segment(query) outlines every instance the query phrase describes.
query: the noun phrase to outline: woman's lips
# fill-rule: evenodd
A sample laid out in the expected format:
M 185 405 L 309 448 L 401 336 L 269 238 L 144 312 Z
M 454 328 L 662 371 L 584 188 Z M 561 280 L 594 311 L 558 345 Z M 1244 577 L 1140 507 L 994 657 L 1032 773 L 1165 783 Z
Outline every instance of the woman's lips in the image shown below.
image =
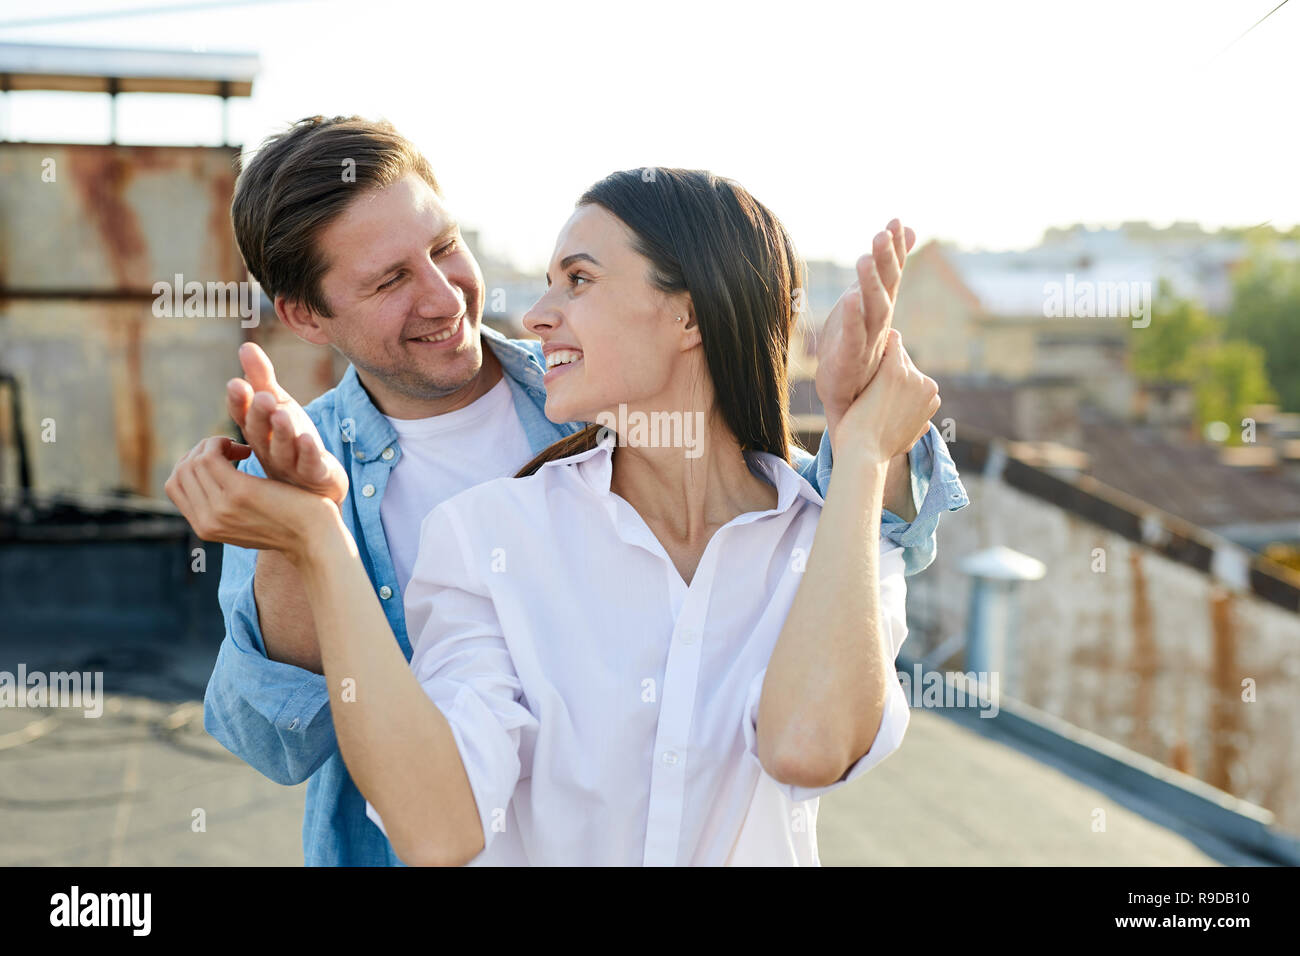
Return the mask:
M 582 354 L 576 350 L 558 350 L 547 357 L 549 366 L 553 356 L 569 356 L 576 355 L 577 357 L 570 360 L 551 365 L 545 373 L 543 379 L 544 383 L 550 382 L 557 376 L 561 375 L 567 370 L 583 363 Z

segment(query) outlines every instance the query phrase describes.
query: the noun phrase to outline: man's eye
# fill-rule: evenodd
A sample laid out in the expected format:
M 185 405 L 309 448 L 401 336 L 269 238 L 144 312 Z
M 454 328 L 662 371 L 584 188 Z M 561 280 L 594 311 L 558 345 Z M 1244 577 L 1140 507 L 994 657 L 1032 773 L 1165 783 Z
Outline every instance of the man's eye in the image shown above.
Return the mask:
M 458 245 L 458 240 L 454 239 L 453 240 L 438 250 L 435 255 L 440 256 L 449 254 L 454 251 L 455 251 Z
M 396 285 L 403 275 L 402 273 L 397 273 L 393 278 L 377 287 L 382 291 L 390 288 Z

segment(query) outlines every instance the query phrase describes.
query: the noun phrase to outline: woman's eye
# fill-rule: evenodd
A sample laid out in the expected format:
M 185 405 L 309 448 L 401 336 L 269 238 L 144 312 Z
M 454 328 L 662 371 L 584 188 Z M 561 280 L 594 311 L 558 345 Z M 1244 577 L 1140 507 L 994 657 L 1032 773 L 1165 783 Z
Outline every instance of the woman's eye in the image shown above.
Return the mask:
M 580 273 L 570 273 L 569 277 L 571 284 L 576 285 L 580 279 L 584 282 L 589 283 L 590 279 Z

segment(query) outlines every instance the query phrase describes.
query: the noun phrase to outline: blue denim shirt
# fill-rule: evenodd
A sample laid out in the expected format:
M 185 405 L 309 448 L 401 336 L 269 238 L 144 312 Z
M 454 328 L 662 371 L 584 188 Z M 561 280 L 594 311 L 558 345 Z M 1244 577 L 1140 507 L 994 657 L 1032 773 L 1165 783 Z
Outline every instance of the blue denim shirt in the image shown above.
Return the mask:
M 324 676 L 267 658 L 253 592 L 256 551 L 226 545 L 218 595 L 227 630 L 205 695 L 204 728 L 230 751 L 279 784 L 293 785 L 309 779 L 302 835 L 306 865 L 402 865 L 388 841 L 366 815 L 364 799 L 348 773 L 337 744 Z M 340 508 L 395 636 L 408 662 L 412 652 L 406 631 L 402 600 L 381 521 L 380 507 L 389 474 L 403 455 L 395 430 L 374 405 L 358 379 L 355 368 L 350 367 L 339 384 L 306 407 L 327 448 L 349 469 L 350 492 Z M 919 515 L 909 524 L 886 510 L 881 531 L 904 548 L 909 575 L 933 561 L 939 515 L 969 502 L 942 438 L 932 424 L 929 434 L 912 451 L 912 484 Z M 540 342 L 509 339 L 483 326 L 482 339 L 499 360 L 533 453 L 582 427 L 582 423 L 553 424 L 546 416 Z M 797 450 L 794 465 L 824 496 L 828 488 L 832 464 L 829 437 L 824 433 L 817 457 Z M 261 476 L 265 474 L 254 456 L 239 464 L 242 470 Z

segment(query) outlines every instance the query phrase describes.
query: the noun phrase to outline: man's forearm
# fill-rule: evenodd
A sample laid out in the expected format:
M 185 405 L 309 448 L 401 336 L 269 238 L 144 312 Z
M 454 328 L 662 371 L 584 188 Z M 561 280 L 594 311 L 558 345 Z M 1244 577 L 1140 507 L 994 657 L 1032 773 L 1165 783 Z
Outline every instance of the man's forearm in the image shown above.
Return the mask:
M 889 465 L 883 496 L 883 507 L 907 522 L 912 521 L 918 516 L 912 490 L 910 453 L 905 453 L 892 459 Z
M 324 673 L 312 610 L 300 573 L 284 555 L 277 551 L 259 551 L 254 578 L 254 593 L 262 636 L 268 658 L 320 674 Z

